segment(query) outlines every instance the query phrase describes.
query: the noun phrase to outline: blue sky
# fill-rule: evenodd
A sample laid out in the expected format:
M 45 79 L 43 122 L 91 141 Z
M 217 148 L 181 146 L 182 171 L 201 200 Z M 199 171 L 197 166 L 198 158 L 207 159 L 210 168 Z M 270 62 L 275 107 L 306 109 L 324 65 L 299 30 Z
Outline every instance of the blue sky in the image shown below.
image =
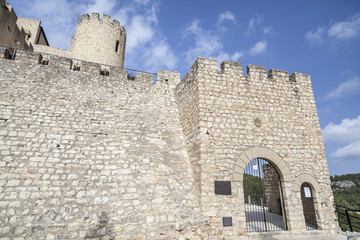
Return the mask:
M 119 1 L 113 0 L 45 0 L 9 0 L 19 17 L 40 19 L 51 46 L 68 49 L 72 35 L 74 34 L 77 20 L 82 14 L 96 12 L 107 14 L 120 21 L 127 31 L 127 39 L 125 67 L 153 72 L 159 68 L 179 71 L 183 77 L 198 56 L 217 58 L 219 64 L 225 60 L 242 62 L 244 67 L 249 64 L 253 64 L 286 71 L 290 73 L 299 72 L 311 75 L 313 87 L 325 145 L 330 174 L 359 173 L 360 169 L 360 0 L 303 0 L 295 1 L 281 0 L 247 1 L 235 0 L 231 1 L 193 0 L 172 1 L 128 0 Z

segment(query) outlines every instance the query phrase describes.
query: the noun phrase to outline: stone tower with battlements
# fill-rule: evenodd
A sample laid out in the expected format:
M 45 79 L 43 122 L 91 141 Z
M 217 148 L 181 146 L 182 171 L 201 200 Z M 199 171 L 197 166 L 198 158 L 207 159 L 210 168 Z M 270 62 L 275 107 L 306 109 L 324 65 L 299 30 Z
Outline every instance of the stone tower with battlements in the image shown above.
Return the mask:
M 110 16 L 106 15 L 103 15 L 103 19 L 99 19 L 99 13 L 92 13 L 90 17 L 87 13 L 78 19 L 76 32 L 72 39 L 70 49 L 73 57 L 83 60 L 100 63 L 108 65 L 122 67 L 124 66 L 124 62 L 126 39 L 126 33 L 124 27 L 116 20 L 110 21 Z

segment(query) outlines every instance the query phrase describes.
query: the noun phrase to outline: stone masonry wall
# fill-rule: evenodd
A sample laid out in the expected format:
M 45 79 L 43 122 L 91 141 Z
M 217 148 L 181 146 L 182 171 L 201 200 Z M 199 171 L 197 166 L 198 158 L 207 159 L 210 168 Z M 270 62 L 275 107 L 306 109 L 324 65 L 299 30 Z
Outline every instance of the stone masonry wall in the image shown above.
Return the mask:
M 39 52 L 46 54 L 54 55 L 64 57 L 70 58 L 71 56 L 71 52 L 67 50 L 51 47 L 50 46 L 40 45 L 35 44 L 34 47 L 34 51 Z
M 247 69 L 247 75 L 243 74 L 241 63 L 226 62 L 222 63 L 222 69 L 218 72 L 216 59 L 198 58 L 192 67 L 196 70 L 189 73 L 188 79 L 193 81 L 183 81 L 176 89 L 176 94 L 179 106 L 181 122 L 189 122 L 198 128 L 197 136 L 193 137 L 200 143 L 192 152 L 197 152 L 200 156 L 190 161 L 197 161 L 200 166 L 201 192 L 201 208 L 204 215 L 210 218 L 211 234 L 215 236 L 221 234 L 225 236 L 240 236 L 246 233 L 242 178 L 233 176 L 243 176 L 244 168 L 236 164 L 247 149 L 254 149 L 251 155 L 246 156 L 247 162 L 260 155 L 255 149 L 266 149 L 278 158 L 283 159 L 283 166 L 277 166 L 271 156 L 266 159 L 274 164 L 282 178 L 288 229 L 293 233 L 306 231 L 304 219 L 302 212 L 300 189 L 293 189 L 297 177 L 302 174 L 315 179 L 319 185 L 318 194 L 318 204 L 320 217 L 318 221 L 320 229 L 332 232 L 337 230 L 333 206 L 333 200 L 328 171 L 317 113 L 309 75 L 295 73 L 289 77 L 287 71 L 271 70 L 267 73 L 264 67 L 249 65 Z M 232 196 L 214 195 L 214 180 L 232 181 Z M 233 227 L 221 228 L 222 223 L 221 217 L 233 216 Z M 188 103 L 186 99 L 181 97 L 184 93 L 196 97 L 195 102 Z M 198 108 L 198 112 L 191 115 L 186 111 Z M 183 131 L 187 140 L 192 137 L 185 131 Z M 187 84 L 198 86 L 191 89 Z M 187 141 L 187 145 L 192 145 L 192 141 Z M 281 172 L 286 168 L 289 172 Z
M 191 73 L 188 73 L 182 80 L 182 84 L 178 85 L 177 88 L 176 94 L 180 116 L 182 128 L 186 139 L 186 145 L 195 179 L 197 185 L 197 189 L 200 193 L 200 174 L 201 170 L 200 159 L 200 154 L 199 150 L 200 146 L 199 135 L 199 109 L 198 90 L 198 86 L 194 76 L 196 73 L 196 64 L 191 69 Z
M 257 157 L 270 161 L 279 173 L 282 181 L 285 212 L 289 234 L 306 233 L 302 207 L 300 187 L 303 182 L 309 182 L 314 188 L 314 202 L 319 229 L 333 233 L 338 229 L 333 210 L 333 199 L 319 124 L 309 75 L 295 73 L 289 77 L 286 71 L 271 70 L 267 73 L 264 67 L 249 65 L 244 76 L 241 63 L 224 62 L 218 72 L 215 59 L 199 58 L 179 85 L 180 73 L 158 70 L 155 85 L 152 74 L 137 72 L 133 81 L 122 68 L 42 53 L 17 50 L 15 60 L 0 59 L 0 191 L 0 239 L 243 239 L 256 236 L 246 233 L 242 176 L 247 162 Z M 231 195 L 214 195 L 214 180 L 219 181 L 231 181 Z M 232 226 L 223 228 L 222 217 L 232 217 Z M 0 57 L 5 56 L 6 49 L 0 46 Z
M 265 193 L 264 191 L 265 196 L 266 206 L 268 207 L 268 211 L 271 213 L 282 214 L 281 207 L 281 202 L 278 201 L 281 200 L 280 188 L 279 183 L 279 176 L 275 168 L 270 164 L 265 164 L 261 167 L 263 168 L 264 183 Z
M 26 41 L 28 45 L 32 44 L 33 48 L 36 43 L 37 38 L 40 33 L 40 26 L 41 22 L 42 21 L 33 19 L 25 18 L 18 18 L 16 22 L 19 27 L 24 29 L 27 34 L 27 35 L 25 38 Z
M 0 59 L 0 157 L 0 239 L 183 239 L 207 238 L 208 221 L 201 216 L 199 203 L 196 197 L 195 184 L 186 148 L 174 95 L 175 82 L 179 82 L 179 73 L 159 70 L 157 84 L 152 84 L 152 76 L 140 73 L 136 75 L 135 81 L 127 80 L 127 73 L 121 69 L 109 68 L 110 76 L 103 76 L 99 74 L 100 65 L 83 62 L 79 71 L 73 71 L 71 59 L 52 56 L 42 56 L 36 53 L 19 51 L 15 61 Z M 39 65 L 45 57 L 49 60 L 48 65 Z M 1 57 L 5 49 L 0 49 Z
M 25 39 L 28 35 L 22 27 L 22 26 L 17 24 L 18 19 L 16 14 L 13 8 L 4 0 L 0 0 L 0 42 L 3 46 L 19 48 L 24 49 L 28 49 L 32 50 L 34 48 L 30 42 L 29 45 Z

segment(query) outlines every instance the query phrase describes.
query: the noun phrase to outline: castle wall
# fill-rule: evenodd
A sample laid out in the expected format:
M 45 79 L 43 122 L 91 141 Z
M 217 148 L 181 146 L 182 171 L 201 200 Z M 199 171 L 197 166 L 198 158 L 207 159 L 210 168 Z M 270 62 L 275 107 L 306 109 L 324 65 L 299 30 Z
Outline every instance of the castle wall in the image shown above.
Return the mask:
M 155 85 L 151 74 L 137 73 L 134 81 L 127 79 L 127 72 L 120 68 L 107 68 L 95 63 L 76 61 L 66 58 L 18 50 L 15 60 L 0 59 L 0 140 L 0 238 L 19 239 L 144 239 L 174 239 L 180 236 L 199 236 L 206 237 L 208 224 L 207 220 L 201 216 L 200 207 L 196 197 L 193 177 L 183 135 L 174 94 L 174 86 L 180 81 L 178 73 L 159 70 Z M 99 69 L 109 70 L 109 76 L 100 76 Z M 80 66 L 79 72 L 71 69 L 76 65 Z M 2 57 L 6 49 L 0 48 L 0 53 Z M 47 65 L 40 64 L 47 58 Z
M 200 192 L 200 174 L 201 170 L 200 159 L 200 144 L 199 133 L 200 135 L 199 126 L 199 114 L 198 86 L 194 76 L 196 72 L 196 66 L 194 65 L 191 69 L 191 73 L 188 73 L 182 80 L 182 84 L 177 86 L 176 96 L 179 110 L 182 128 L 186 139 L 187 145 L 187 150 L 191 161 L 191 165 L 196 181 L 198 191 Z
M 126 38 L 126 33 L 124 28 L 120 26 L 119 22 L 115 20 L 110 23 L 110 17 L 106 15 L 103 16 L 103 19 L 99 19 L 99 13 L 94 13 L 90 16 L 86 14 L 79 18 L 77 25 L 76 32 L 72 39 L 70 49 L 73 58 L 115 66 L 122 67 L 124 66 L 124 62 Z
M 185 79 L 176 89 L 178 98 L 181 122 L 189 122 L 193 125 L 198 127 L 198 133 L 196 137 L 200 143 L 195 151 L 199 152 L 200 157 L 191 159 L 200 165 L 201 193 L 201 208 L 204 215 L 210 218 L 213 236 L 220 234 L 227 236 L 242 235 L 246 233 L 242 179 L 244 172 L 244 166 L 240 166 L 237 162 L 247 163 L 253 158 L 262 156 L 256 149 L 264 148 L 273 153 L 274 159 L 271 155 L 265 159 L 273 163 L 275 157 L 283 159 L 283 166 L 275 166 L 279 172 L 283 181 L 284 199 L 289 231 L 294 232 L 306 232 L 304 218 L 301 213 L 302 209 L 300 192 L 293 192 L 293 185 L 297 178 L 301 174 L 313 176 L 321 187 L 317 190 L 321 196 L 319 203 L 321 215 L 319 222 L 320 229 L 333 232 L 337 230 L 333 206 L 333 200 L 328 171 L 317 113 L 309 75 L 295 73 L 289 77 L 287 71 L 271 70 L 267 73 L 265 68 L 253 65 L 247 66 L 247 75 L 243 74 L 241 63 L 223 62 L 221 71 L 217 70 L 216 60 L 204 58 L 198 58 L 192 67 L 196 70 L 189 73 L 190 82 Z M 214 180 L 231 181 L 232 187 L 232 192 L 231 196 L 215 195 L 214 190 Z M 234 226 L 223 228 L 221 218 L 232 216 Z M 195 96 L 197 101 L 189 103 L 181 96 L 185 94 Z M 184 132 L 187 145 L 192 145 L 190 132 Z M 196 108 L 198 112 L 190 115 L 186 110 Z M 182 86 L 188 84 L 197 86 L 197 88 Z M 290 172 L 285 172 L 285 167 Z M 247 152 L 248 149 L 255 149 Z
M 223 62 L 218 72 L 216 60 L 199 57 L 179 85 L 180 73 L 158 70 L 155 85 L 152 74 L 137 72 L 134 79 L 121 67 L 71 58 L 72 52 L 38 45 L 38 52 L 17 50 L 14 61 L 0 58 L 0 91 L 0 105 L 0 238 L 39 239 L 56 239 L 112 238 L 116 239 L 175 238 L 234 239 L 247 238 L 243 190 L 244 166 L 253 158 L 264 158 L 273 164 L 280 175 L 288 229 L 290 234 L 305 233 L 305 220 L 303 216 L 300 187 L 304 181 L 314 186 L 314 202 L 319 229 L 332 233 L 337 231 L 328 171 L 310 78 L 306 74 L 294 73 L 290 77 L 286 71 L 271 70 L 267 73 L 264 67 L 249 65 L 245 76 L 241 63 Z M 231 181 L 231 195 L 215 195 L 214 181 Z M 222 217 L 232 217 L 232 227 L 223 227 Z M 0 56 L 6 56 L 6 49 L 0 46 Z
M 266 164 L 262 166 L 263 170 L 263 175 L 265 192 L 264 192 L 266 204 L 267 208 L 270 213 L 282 214 L 281 201 L 280 185 L 279 178 L 278 174 L 276 170 L 273 166 L 269 164 Z
M 26 42 L 30 45 L 31 44 L 34 46 L 36 43 L 37 38 L 40 33 L 40 24 L 41 24 L 40 20 L 25 18 L 18 18 L 17 21 L 17 25 L 21 28 L 25 29 L 25 32 L 27 32 L 27 37 L 25 38 Z
M 36 45 L 38 44 L 34 45 L 34 51 L 47 54 L 70 58 L 71 56 L 71 52 L 67 50 L 52 47 L 43 45 Z
M 27 34 L 21 26 L 19 27 L 16 23 L 18 19 L 12 7 L 4 0 L 0 0 L 0 45 L 17 48 L 26 49 L 32 50 L 33 49 L 32 45 L 27 43 L 25 40 Z

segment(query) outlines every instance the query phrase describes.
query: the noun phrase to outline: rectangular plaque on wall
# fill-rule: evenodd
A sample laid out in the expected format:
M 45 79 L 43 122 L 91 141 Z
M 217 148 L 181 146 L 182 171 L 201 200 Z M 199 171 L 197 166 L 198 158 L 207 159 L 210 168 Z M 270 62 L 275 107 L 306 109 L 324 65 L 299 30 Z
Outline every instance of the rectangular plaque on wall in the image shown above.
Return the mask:
M 224 227 L 231 226 L 232 226 L 232 217 L 224 217 L 222 218 L 223 220 L 223 225 Z
M 229 181 L 215 181 L 215 194 L 220 195 L 231 195 L 231 182 Z

